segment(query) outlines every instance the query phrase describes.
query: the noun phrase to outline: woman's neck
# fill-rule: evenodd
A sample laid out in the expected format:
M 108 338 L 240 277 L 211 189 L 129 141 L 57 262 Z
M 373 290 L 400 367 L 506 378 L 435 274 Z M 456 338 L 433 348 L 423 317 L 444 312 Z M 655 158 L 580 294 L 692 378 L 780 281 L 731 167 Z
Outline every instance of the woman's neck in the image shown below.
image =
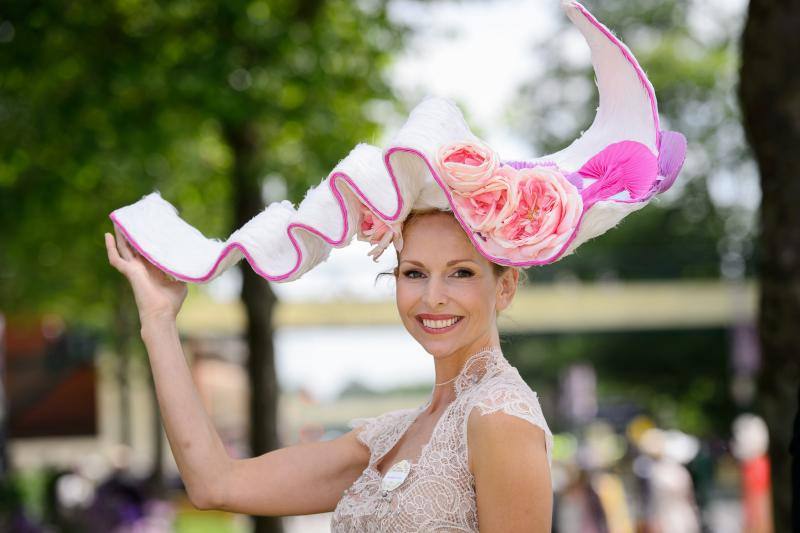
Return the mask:
M 495 338 L 474 343 L 446 357 L 435 359 L 435 380 L 428 412 L 436 412 L 444 408 L 456 398 L 458 394 L 456 387 L 457 382 L 466 378 L 478 379 L 481 375 L 476 368 L 465 368 L 468 364 L 473 367 L 472 359 L 481 358 L 491 358 L 493 351 L 499 351 L 499 338 Z

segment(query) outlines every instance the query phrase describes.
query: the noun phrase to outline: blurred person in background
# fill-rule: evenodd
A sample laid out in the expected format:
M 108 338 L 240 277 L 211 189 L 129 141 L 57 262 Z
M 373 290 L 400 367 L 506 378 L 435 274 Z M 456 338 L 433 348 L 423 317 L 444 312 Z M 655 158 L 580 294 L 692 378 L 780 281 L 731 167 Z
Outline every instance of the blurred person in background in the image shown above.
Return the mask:
M 641 450 L 650 457 L 651 463 L 648 469 L 649 491 L 648 505 L 646 510 L 648 533 L 668 533 L 673 532 L 700 533 L 701 529 L 700 513 L 695 499 L 692 479 L 685 465 L 697 454 L 699 443 L 696 438 L 675 430 L 664 430 L 652 427 L 643 434 L 640 443 Z
M 733 436 L 731 444 L 731 451 L 740 464 L 741 472 L 741 496 L 743 515 L 743 533 L 772 533 L 773 529 L 771 494 L 770 465 L 768 453 L 769 435 L 765 421 L 759 416 L 751 414 L 742 414 L 735 419 L 733 425 Z
M 606 515 L 601 501 L 590 481 L 590 476 L 588 471 L 582 468 L 575 462 L 567 464 L 566 469 L 569 476 L 565 485 L 558 495 L 557 511 L 554 519 L 555 531 L 566 533 L 572 532 L 593 533 L 609 533 Z

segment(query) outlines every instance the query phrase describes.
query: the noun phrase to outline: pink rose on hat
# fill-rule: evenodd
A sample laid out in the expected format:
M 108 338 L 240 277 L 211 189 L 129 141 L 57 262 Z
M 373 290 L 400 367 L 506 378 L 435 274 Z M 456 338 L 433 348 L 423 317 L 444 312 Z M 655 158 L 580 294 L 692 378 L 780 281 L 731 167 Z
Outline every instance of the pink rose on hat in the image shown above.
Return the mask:
M 386 248 L 392 241 L 397 251 L 401 251 L 403 246 L 402 227 L 402 222 L 399 221 L 388 224 L 375 214 L 366 206 L 362 203 L 359 210 L 356 239 L 375 245 L 368 254 L 376 262 Z
M 541 166 L 516 170 L 516 204 L 511 215 L 500 222 L 491 233 L 491 238 L 502 247 L 510 249 L 518 249 L 520 255 L 532 259 L 545 259 L 554 254 L 570 237 L 577 226 L 581 216 L 583 204 L 581 195 L 577 188 L 556 167 Z
M 497 169 L 485 185 L 469 193 L 454 192 L 452 198 L 464 220 L 472 229 L 479 231 L 491 231 L 503 220 L 512 215 L 517 203 L 516 170 L 508 165 Z
M 482 238 L 488 247 L 500 255 L 511 253 L 515 256 L 529 260 L 545 259 L 556 253 L 570 238 L 577 226 L 583 211 L 583 200 L 579 189 L 556 166 L 546 165 L 517 169 L 510 165 L 501 165 L 496 154 L 483 143 L 458 142 L 442 146 L 437 153 L 436 162 L 446 186 L 452 190 L 451 199 L 463 222 Z
M 499 159 L 497 155 L 490 147 L 479 141 L 473 142 L 458 142 L 443 146 L 437 153 L 435 162 L 442 178 L 449 187 L 460 193 L 469 193 L 484 186 L 491 178 L 499 165 Z

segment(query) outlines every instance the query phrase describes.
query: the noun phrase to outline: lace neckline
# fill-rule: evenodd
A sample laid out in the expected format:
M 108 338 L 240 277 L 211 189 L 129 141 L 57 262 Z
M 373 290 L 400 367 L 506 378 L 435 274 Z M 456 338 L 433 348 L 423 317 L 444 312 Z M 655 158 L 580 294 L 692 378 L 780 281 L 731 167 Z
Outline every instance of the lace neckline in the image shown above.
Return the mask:
M 428 440 L 421 448 L 417 459 L 411 462 L 412 467 L 418 465 L 423 459 L 428 449 L 434 441 L 441 426 L 447 418 L 450 410 L 456 406 L 459 396 L 482 381 L 488 375 L 493 375 L 510 366 L 499 346 L 487 346 L 467 358 L 454 382 L 456 399 L 450 402 L 438 419 Z M 390 453 L 423 411 L 431 404 L 433 397 L 432 393 L 428 400 L 422 405 L 417 408 L 393 439 L 378 455 L 371 457 L 366 470 L 370 470 L 380 477 L 384 476 L 378 469 L 378 464 Z
M 470 388 L 481 382 L 486 375 L 490 375 L 503 368 L 508 364 L 499 346 L 487 346 L 467 358 L 453 384 L 456 397 L 458 397 Z

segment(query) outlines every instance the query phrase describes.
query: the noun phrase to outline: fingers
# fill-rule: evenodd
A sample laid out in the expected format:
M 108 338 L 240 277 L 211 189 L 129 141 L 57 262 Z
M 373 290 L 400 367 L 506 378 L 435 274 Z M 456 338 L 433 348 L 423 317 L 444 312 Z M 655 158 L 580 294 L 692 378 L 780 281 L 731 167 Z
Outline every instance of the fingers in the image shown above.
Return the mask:
M 116 245 L 122 258 L 126 260 L 134 259 L 135 253 L 128 243 L 126 238 L 124 236 L 120 231 L 118 226 L 115 223 L 114 228 L 116 239 Z
M 141 260 L 145 268 L 151 276 L 156 276 L 159 278 L 164 278 L 168 280 L 174 279 L 165 272 L 156 266 L 148 260 Z
M 150 262 L 142 257 L 137 250 L 130 246 L 127 240 L 116 225 L 114 227 L 116 238 L 109 233 L 104 234 L 105 241 L 109 262 L 121 272 L 127 276 L 134 273 L 141 265 L 149 275 L 165 279 L 171 282 L 178 282 L 185 283 L 157 267 Z
M 114 238 L 111 234 L 106 232 L 104 235 L 105 242 L 109 263 L 122 273 L 125 273 L 126 262 L 120 255 L 115 243 Z

